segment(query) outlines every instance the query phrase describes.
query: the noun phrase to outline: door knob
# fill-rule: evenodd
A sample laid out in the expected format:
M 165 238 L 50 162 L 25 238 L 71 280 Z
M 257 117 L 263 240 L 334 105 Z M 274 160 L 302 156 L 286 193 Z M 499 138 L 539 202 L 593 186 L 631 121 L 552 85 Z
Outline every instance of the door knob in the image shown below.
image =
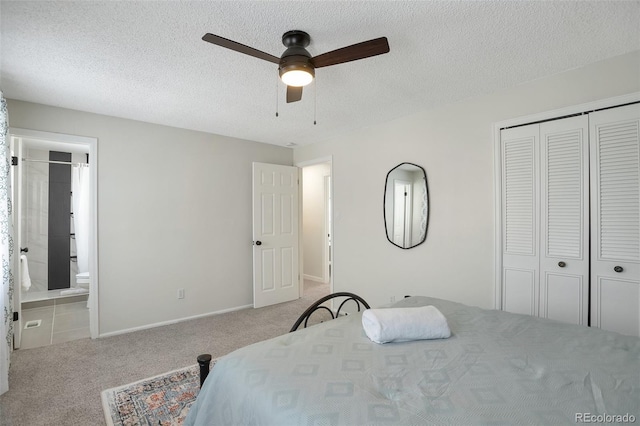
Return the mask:
M 620 273 L 624 271 L 623 267 L 619 266 L 615 266 L 614 269 L 615 272 Z
M 258 240 L 259 241 L 254 242 L 256 243 L 254 244 L 259 246 L 263 243 L 262 242 Z
M 22 253 L 23 252 L 27 253 L 29 251 L 28 247 L 24 247 L 26 248 L 20 248 L 20 252 Z
M 562 268 L 566 266 L 566 263 L 562 261 L 561 260 L 558 264 L 558 266 Z

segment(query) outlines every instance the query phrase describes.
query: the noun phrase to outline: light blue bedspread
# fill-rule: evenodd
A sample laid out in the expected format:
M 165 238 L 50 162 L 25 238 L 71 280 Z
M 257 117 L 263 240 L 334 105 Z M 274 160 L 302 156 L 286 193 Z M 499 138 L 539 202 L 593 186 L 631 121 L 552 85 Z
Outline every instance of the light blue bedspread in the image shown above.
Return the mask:
M 351 315 L 317 325 L 240 349 L 220 359 L 212 370 L 186 420 L 185 425 L 318 425 L 531 424 L 576 424 L 576 416 L 613 415 L 632 415 L 640 423 L 640 339 L 595 329 L 499 311 L 485 310 L 443 300 L 423 297 L 413 297 L 397 302 L 396 307 L 434 305 L 445 315 L 452 333 L 450 339 L 381 344 L 372 343 L 363 332 L 360 314 Z

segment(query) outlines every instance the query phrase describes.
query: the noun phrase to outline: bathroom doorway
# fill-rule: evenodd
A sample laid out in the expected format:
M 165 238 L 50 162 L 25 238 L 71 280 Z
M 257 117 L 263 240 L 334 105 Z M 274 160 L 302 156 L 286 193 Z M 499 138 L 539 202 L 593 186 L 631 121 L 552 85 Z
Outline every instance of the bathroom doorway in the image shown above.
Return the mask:
M 302 294 L 308 296 L 310 292 L 317 299 L 332 292 L 333 264 L 332 241 L 333 236 L 332 217 L 332 203 L 331 160 L 326 158 L 296 165 L 301 168 L 302 180 L 302 228 L 301 237 L 302 247 L 303 285 Z
M 25 349 L 84 338 L 97 336 L 96 229 L 96 181 L 97 139 L 19 129 L 10 129 L 11 140 L 14 219 L 14 236 L 16 251 L 14 301 L 18 318 L 13 347 Z

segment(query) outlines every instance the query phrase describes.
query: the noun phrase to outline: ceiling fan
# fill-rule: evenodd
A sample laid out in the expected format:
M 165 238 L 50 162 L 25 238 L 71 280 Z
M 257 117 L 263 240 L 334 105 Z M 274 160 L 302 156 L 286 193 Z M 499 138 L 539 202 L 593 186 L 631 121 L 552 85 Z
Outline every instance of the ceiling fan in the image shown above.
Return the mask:
M 205 34 L 202 39 L 210 43 L 274 63 L 279 65 L 279 74 L 281 79 L 287 86 L 287 92 L 286 99 L 287 103 L 299 101 L 302 97 L 303 86 L 309 84 L 315 76 L 315 69 L 348 62 L 387 53 L 390 51 L 386 36 L 359 43 L 328 52 L 314 57 L 305 49 L 310 44 L 310 37 L 305 31 L 293 30 L 283 34 L 282 41 L 286 49 L 280 58 L 231 40 L 209 33 Z

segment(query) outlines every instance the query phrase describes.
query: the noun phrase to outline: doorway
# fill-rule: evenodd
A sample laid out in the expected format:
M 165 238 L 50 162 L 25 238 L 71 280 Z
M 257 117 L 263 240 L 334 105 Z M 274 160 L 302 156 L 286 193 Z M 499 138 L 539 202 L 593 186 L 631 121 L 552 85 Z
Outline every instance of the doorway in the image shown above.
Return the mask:
M 14 238 L 19 249 L 14 266 L 16 272 L 14 308 L 18 318 L 13 347 L 25 349 L 89 337 L 97 337 L 97 214 L 97 140 L 93 138 L 10 128 L 13 163 L 12 174 L 14 217 Z
M 333 292 L 333 248 L 332 243 L 333 237 L 332 214 L 332 165 L 330 157 L 297 164 L 301 169 L 302 181 L 301 189 L 302 211 L 301 243 L 303 280 L 302 296 L 316 300 Z

